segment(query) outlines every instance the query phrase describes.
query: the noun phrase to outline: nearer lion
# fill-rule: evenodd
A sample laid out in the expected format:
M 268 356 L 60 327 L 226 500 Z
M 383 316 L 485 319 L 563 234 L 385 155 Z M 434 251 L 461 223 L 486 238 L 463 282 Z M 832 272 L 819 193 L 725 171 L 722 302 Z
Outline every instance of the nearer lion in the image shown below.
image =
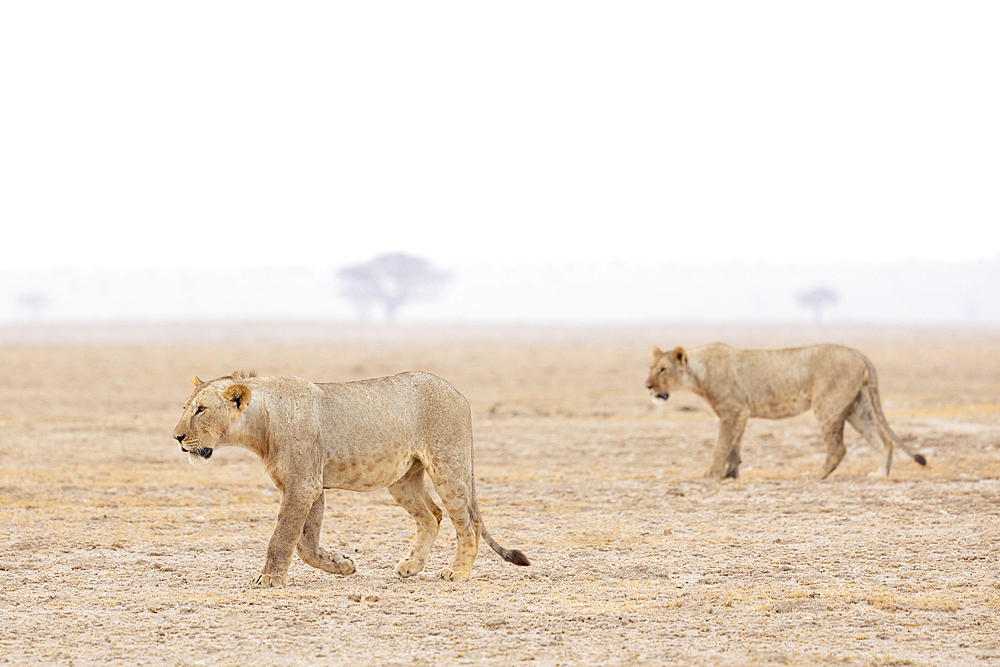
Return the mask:
M 908 448 L 890 429 L 881 408 L 874 365 L 860 352 L 849 347 L 827 344 L 776 350 L 742 350 L 718 343 L 686 351 L 678 347 L 668 353 L 654 347 L 653 359 L 646 385 L 654 400 L 665 401 L 671 392 L 682 389 L 690 390 L 705 400 L 719 418 L 718 436 L 710 469 L 706 475 L 717 479 L 736 478 L 739 472 L 741 439 L 749 418 L 782 419 L 792 417 L 812 408 L 828 451 L 820 478 L 825 478 L 834 471 L 847 451 L 842 438 L 845 419 L 883 455 L 878 475 L 887 476 L 891 467 L 893 445 L 898 446 L 920 465 L 926 465 L 926 459 Z
M 531 564 L 522 552 L 501 547 L 487 532 L 478 508 L 473 471 L 473 447 L 470 408 L 465 398 L 449 383 L 433 374 L 414 372 L 356 382 L 315 384 L 296 377 L 258 377 L 253 373 L 238 373 L 206 382 L 194 378 L 195 385 L 173 434 L 183 451 L 206 460 L 217 447 L 239 445 L 258 455 L 282 496 L 275 529 L 268 545 L 265 564 L 252 583 L 260 587 L 284 587 L 293 551 L 311 566 L 332 574 L 349 575 L 356 571 L 352 559 L 319 546 L 327 488 L 367 492 L 386 487 L 396 502 L 411 514 L 418 525 L 412 550 L 395 568 L 400 577 L 411 577 L 423 569 L 443 516 L 424 485 L 424 471 L 428 474 L 457 532 L 458 549 L 453 565 L 438 574 L 445 580 L 460 582 L 469 580 L 481 537 L 504 559 L 519 566 Z

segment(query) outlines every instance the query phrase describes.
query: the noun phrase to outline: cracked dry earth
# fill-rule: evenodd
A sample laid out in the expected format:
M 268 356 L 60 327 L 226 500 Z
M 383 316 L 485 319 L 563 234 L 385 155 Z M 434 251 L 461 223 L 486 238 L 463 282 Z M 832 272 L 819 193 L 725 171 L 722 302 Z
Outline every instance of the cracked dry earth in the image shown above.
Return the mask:
M 799 665 L 999 665 L 1000 646 L 1000 331 L 985 329 L 650 326 L 630 329 L 258 326 L 7 327 L 0 337 L 0 663 L 79 665 L 532 664 Z M 354 557 L 359 572 L 347 577 L 328 576 L 294 559 L 285 590 L 255 590 L 247 584 L 261 566 L 280 498 L 253 458 L 242 450 L 222 449 L 205 465 L 190 465 L 169 437 L 194 375 L 216 378 L 238 367 L 334 382 L 416 369 L 434 372 L 452 381 L 473 404 L 478 492 L 486 524 L 500 543 L 525 550 L 534 563 L 529 569 L 510 566 L 483 545 L 470 583 L 455 585 L 434 577 L 454 556 L 455 536 L 446 518 L 425 572 L 403 581 L 393 567 L 408 550 L 415 525 L 384 490 L 367 494 L 328 491 L 324 542 Z M 697 345 L 718 340 L 757 348 L 828 341 L 857 346 L 875 362 L 889 423 L 929 459 L 925 469 L 898 453 L 890 479 L 870 479 L 877 456 L 848 428 L 848 456 L 828 481 L 810 481 L 824 457 L 810 414 L 780 422 L 752 421 L 746 435 L 741 479 L 721 484 L 703 480 L 716 430 L 715 419 L 694 395 L 674 395 L 664 407 L 652 407 L 643 387 L 651 346 Z

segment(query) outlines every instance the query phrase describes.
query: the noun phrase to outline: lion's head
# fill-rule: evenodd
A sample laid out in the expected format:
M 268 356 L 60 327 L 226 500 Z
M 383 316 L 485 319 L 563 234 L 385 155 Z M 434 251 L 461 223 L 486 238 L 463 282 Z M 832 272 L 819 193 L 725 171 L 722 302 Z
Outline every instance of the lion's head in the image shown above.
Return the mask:
M 653 361 L 646 384 L 648 390 L 655 400 L 667 400 L 671 391 L 683 387 L 685 375 L 687 371 L 687 356 L 683 348 L 678 347 L 668 353 L 663 352 L 657 347 L 653 348 Z
M 237 373 L 232 376 L 205 382 L 196 377 L 192 381 L 195 388 L 184 404 L 184 411 L 173 432 L 173 437 L 179 442 L 181 450 L 189 454 L 193 458 L 198 457 L 205 459 L 211 458 L 214 448 L 228 436 L 229 430 L 239 418 L 251 400 L 251 391 L 246 385 L 239 383 L 236 379 L 251 376 Z

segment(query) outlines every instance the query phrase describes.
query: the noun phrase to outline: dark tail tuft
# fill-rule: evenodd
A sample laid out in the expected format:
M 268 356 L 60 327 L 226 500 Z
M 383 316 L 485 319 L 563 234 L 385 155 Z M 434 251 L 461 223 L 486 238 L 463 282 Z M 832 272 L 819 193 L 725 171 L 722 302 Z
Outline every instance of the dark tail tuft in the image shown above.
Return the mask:
M 505 560 L 515 565 L 522 566 L 530 566 L 531 563 L 524 553 L 519 550 L 514 549 L 512 550 L 508 550 L 503 556 Z
M 518 566 L 529 566 L 530 562 L 524 553 L 519 550 L 513 549 L 508 549 L 502 546 L 494 540 L 483 524 L 477 505 L 473 501 L 472 510 L 473 514 L 478 522 L 482 537 L 493 550 L 504 560 Z
M 919 454 L 915 454 L 914 457 L 914 461 L 922 466 L 926 466 L 926 460 L 924 456 Z

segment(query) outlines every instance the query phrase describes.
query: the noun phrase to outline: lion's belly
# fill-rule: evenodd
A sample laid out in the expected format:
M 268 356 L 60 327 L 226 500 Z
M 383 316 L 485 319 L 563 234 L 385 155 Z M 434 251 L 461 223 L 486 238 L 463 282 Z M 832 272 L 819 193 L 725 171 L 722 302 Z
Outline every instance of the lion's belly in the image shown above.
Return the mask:
M 363 492 L 382 489 L 398 480 L 412 465 L 413 451 L 402 451 L 380 457 L 350 456 L 327 460 L 323 468 L 323 487 Z
M 765 401 L 754 402 L 751 407 L 751 413 L 753 417 L 771 419 L 783 419 L 797 416 L 811 407 L 811 401 L 809 395 L 805 392 L 797 392 L 780 397 L 772 395 Z

